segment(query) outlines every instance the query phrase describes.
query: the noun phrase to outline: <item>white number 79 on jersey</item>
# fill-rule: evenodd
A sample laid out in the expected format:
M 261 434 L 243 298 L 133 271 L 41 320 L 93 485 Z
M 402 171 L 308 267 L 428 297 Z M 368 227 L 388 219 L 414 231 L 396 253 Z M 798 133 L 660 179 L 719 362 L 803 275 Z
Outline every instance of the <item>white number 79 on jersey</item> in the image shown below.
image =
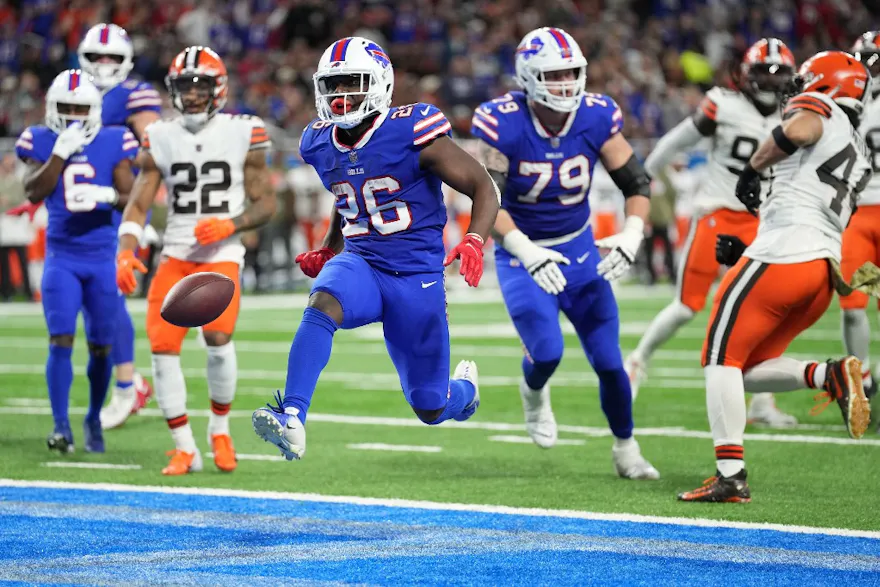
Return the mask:
M 553 178 L 554 170 L 558 175 L 560 187 L 565 190 L 578 190 L 573 193 L 559 195 L 560 203 L 567 206 L 574 205 L 582 202 L 590 186 L 590 160 L 582 154 L 578 154 L 561 162 L 555 170 L 553 162 L 520 161 L 518 171 L 519 175 L 524 176 L 538 175 L 537 180 L 530 190 L 525 194 L 520 195 L 518 201 L 532 204 L 537 202 L 539 197 L 551 182 Z

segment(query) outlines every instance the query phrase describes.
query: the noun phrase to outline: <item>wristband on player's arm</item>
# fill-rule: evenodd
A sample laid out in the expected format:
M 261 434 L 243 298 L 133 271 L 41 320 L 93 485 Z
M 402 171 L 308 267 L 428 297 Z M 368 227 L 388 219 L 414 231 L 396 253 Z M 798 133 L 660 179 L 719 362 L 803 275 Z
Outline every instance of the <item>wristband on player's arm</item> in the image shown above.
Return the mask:
M 799 147 L 786 136 L 784 130 L 780 124 L 772 130 L 772 136 L 777 146 L 788 155 L 791 155 L 797 151 Z
M 515 257 L 520 258 L 525 251 L 531 247 L 536 246 L 523 232 L 518 229 L 514 229 L 506 234 L 501 241 L 501 246 Z
M 118 237 L 121 237 L 125 235 L 131 235 L 135 237 L 140 244 L 144 234 L 144 227 L 137 222 L 129 221 L 121 222 L 118 232 Z

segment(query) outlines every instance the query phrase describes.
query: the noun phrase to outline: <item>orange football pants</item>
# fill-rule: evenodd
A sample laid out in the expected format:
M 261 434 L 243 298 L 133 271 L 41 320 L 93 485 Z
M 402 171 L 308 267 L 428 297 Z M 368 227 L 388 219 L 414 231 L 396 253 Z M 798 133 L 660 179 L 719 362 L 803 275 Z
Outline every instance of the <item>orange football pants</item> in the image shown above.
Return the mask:
M 163 257 L 153 278 L 147 297 L 147 308 L 146 329 L 152 352 L 158 354 L 179 354 L 188 329 L 171 324 L 162 318 L 160 312 L 164 299 L 172 287 L 184 278 L 192 274 L 202 272 L 215 272 L 229 277 L 235 284 L 234 296 L 228 307 L 217 319 L 203 327 L 204 332 L 220 332 L 232 336 L 238 316 L 240 303 L 240 267 L 238 263 L 231 262 L 203 263 L 190 262 L 168 257 Z
M 843 235 L 842 246 L 841 273 L 847 281 L 851 280 L 854 273 L 863 263 L 870 261 L 880 266 L 880 205 L 866 205 L 857 209 Z M 840 296 L 840 307 L 845 310 L 858 309 L 866 309 L 869 301 L 869 296 L 862 292 L 856 291 L 848 296 Z M 880 307 L 880 299 L 877 306 Z
M 716 239 L 719 234 L 736 235 L 747 245 L 751 244 L 757 234 L 759 219 L 747 212 L 743 212 L 721 209 L 702 217 L 692 219 L 691 224 L 679 263 L 677 286 L 677 296 L 681 303 L 696 313 L 704 308 L 711 287 L 718 276 L 721 265 L 715 259 Z
M 703 348 L 702 365 L 720 365 L 737 367 L 744 370 L 767 360 L 780 357 L 795 338 L 819 319 L 829 307 L 834 293 L 830 267 L 827 261 L 823 259 L 793 264 L 768 264 L 744 257 L 725 275 L 714 297 L 712 311 Z

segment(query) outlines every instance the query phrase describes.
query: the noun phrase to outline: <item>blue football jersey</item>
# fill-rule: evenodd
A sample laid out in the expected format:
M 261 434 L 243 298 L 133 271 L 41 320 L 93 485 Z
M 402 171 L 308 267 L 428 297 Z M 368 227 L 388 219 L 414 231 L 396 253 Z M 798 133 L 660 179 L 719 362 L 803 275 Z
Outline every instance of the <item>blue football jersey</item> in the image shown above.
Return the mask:
M 346 250 L 363 256 L 372 267 L 385 271 L 406 274 L 441 271 L 444 254 L 442 235 L 447 218 L 439 177 L 420 168 L 419 157 L 421 149 L 435 139 L 450 133 L 451 126 L 443 113 L 434 106 L 420 103 L 395 107 L 376 118 L 373 125 L 352 149 L 337 141 L 337 127 L 331 123 L 318 120 L 307 126 L 301 138 L 300 147 L 302 158 L 316 169 L 324 185 L 336 198 L 336 205 L 342 219 Z
M 572 113 L 558 135 L 551 135 L 532 113 L 522 92 L 513 92 L 483 104 L 477 108 L 472 119 L 472 134 L 500 151 L 509 159 L 508 179 L 503 195 L 502 207 L 509 212 L 517 227 L 533 240 L 555 238 L 578 231 L 589 222 L 590 212 L 588 197 L 593 171 L 599 160 L 599 153 L 605 142 L 620 131 L 623 125 L 622 113 L 612 98 L 598 94 L 586 94 L 580 107 Z
M 104 95 L 102 106 L 102 123 L 107 126 L 114 125 L 127 126 L 130 116 L 145 111 L 161 112 L 161 97 L 150 83 L 129 79 L 107 91 Z
M 150 83 L 131 79 L 129 79 L 110 89 L 104 94 L 102 106 L 102 124 L 106 126 L 114 125 L 127 126 L 131 116 L 140 112 L 146 111 L 161 112 L 161 97 Z M 117 226 L 122 222 L 122 211 L 113 210 L 113 219 Z M 147 215 L 147 222 L 149 222 L 151 213 Z M 137 174 L 136 167 L 133 172 Z
M 117 226 L 114 221 L 112 199 L 115 193 L 113 173 L 118 163 L 124 159 L 134 159 L 140 146 L 133 133 L 124 126 L 102 127 L 92 142 L 68 159 L 53 192 L 44 200 L 49 216 L 47 231 L 47 252 L 81 258 L 111 258 L 116 255 Z M 15 145 L 17 156 L 21 159 L 43 163 L 49 160 L 58 135 L 45 126 L 32 126 L 23 131 Z

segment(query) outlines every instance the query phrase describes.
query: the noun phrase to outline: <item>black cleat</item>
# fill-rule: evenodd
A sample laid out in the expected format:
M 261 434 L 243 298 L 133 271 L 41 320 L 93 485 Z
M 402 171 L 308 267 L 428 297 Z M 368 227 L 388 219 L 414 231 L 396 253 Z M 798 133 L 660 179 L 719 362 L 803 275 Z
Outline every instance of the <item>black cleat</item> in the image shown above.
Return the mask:
M 681 501 L 696 502 L 725 503 L 747 503 L 751 501 L 750 490 L 746 481 L 747 473 L 745 469 L 730 477 L 723 477 L 720 472 L 716 470 L 716 475 L 705 480 L 703 485 L 695 490 L 678 494 L 677 499 Z
M 861 361 L 852 355 L 837 361 L 828 361 L 825 382 L 823 386 L 824 391 L 814 396 L 815 401 L 825 397 L 826 402 L 816 405 L 809 414 L 814 415 L 821 413 L 833 401 L 837 401 L 850 437 L 856 439 L 861 438 L 869 427 L 871 409 L 863 388 L 862 381 Z
M 63 424 L 59 426 L 56 425 L 55 430 L 47 438 L 47 445 L 50 450 L 56 450 L 63 454 L 74 453 L 74 447 L 73 436 L 69 424 Z

